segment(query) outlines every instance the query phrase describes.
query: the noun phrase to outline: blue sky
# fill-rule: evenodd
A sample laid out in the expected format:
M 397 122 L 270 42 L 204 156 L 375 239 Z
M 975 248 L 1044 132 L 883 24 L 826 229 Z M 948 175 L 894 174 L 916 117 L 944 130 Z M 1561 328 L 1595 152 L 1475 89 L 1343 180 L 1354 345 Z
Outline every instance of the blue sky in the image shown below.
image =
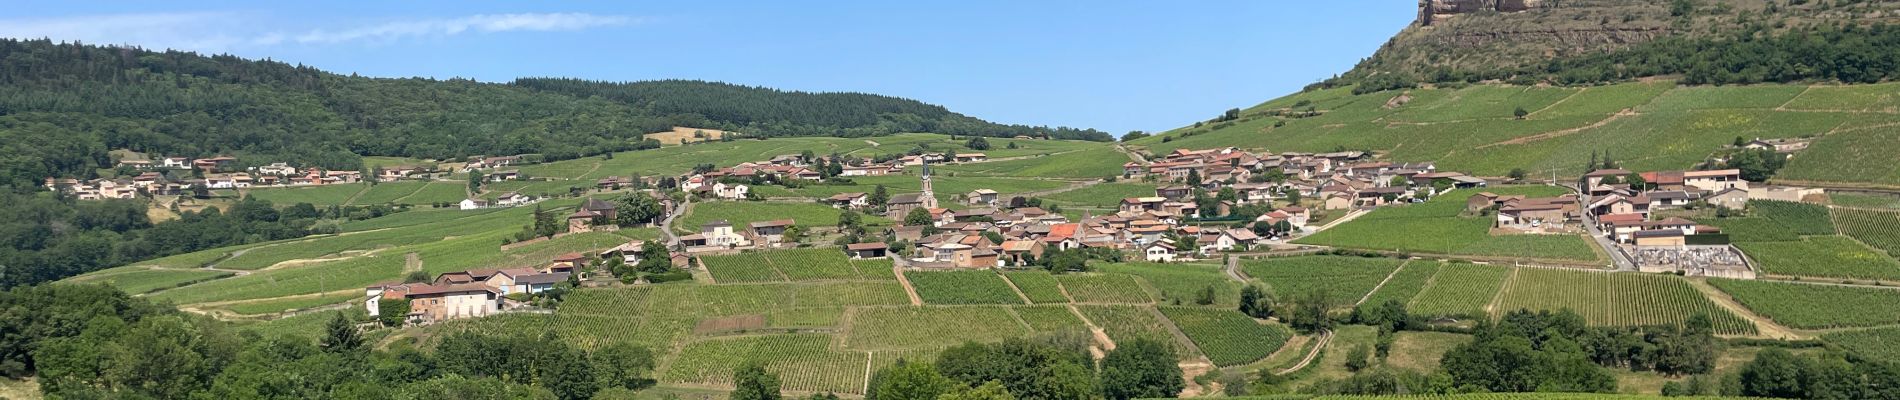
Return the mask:
M 208 1 L 116 1 L 10 4 L 0 18 L 0 36 L 184 49 L 306 64 L 336 72 L 385 77 L 462 77 L 502 83 L 519 76 L 561 76 L 603 80 L 701 79 L 806 91 L 858 91 L 913 98 L 996 122 L 1091 127 L 1118 134 L 1131 130 L 1164 130 L 1297 91 L 1300 87 L 1348 69 L 1413 19 L 1412 3 L 1374 0 L 1293 1 L 811 1 L 550 2 L 417 0 L 300 2 Z

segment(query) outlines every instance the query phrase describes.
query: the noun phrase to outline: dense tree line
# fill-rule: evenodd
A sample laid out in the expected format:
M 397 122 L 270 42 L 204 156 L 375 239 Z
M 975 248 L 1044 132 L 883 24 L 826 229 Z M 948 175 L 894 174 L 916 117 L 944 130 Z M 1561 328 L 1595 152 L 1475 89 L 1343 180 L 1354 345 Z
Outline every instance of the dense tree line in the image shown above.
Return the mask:
M 1765 22 L 1752 22 L 1727 32 L 1696 36 L 1669 36 L 1615 51 L 1558 58 L 1517 68 L 1468 69 L 1439 66 L 1423 68 L 1418 72 L 1349 73 L 1308 87 L 1312 89 L 1356 84 L 1355 94 L 1416 87 L 1421 83 L 1473 83 L 1491 79 L 1529 85 L 1540 81 L 1568 85 L 1611 83 L 1659 75 L 1680 75 L 1684 84 L 1737 84 L 1824 81 L 1847 83 L 1875 83 L 1900 77 L 1900 28 L 1882 23 L 1868 25 L 1841 23 L 1785 28 Z
M 768 136 L 809 135 L 859 136 L 919 131 L 991 136 L 1025 135 L 1110 140 L 1106 133 L 1089 130 L 998 125 L 911 100 L 852 93 L 800 93 L 699 81 L 609 83 L 554 79 L 525 79 L 513 84 L 492 84 L 463 79 L 387 79 L 340 75 L 305 66 L 266 60 L 31 40 L 0 39 L 0 161 L 0 184 L 22 192 L 48 176 L 90 176 L 94 168 L 111 167 L 108 150 L 122 148 L 171 156 L 237 155 L 246 164 L 282 161 L 342 170 L 360 170 L 363 155 L 450 159 L 479 155 L 539 154 L 548 161 L 643 148 L 642 134 L 683 126 L 731 129 Z
M 872 376 L 866 400 L 1018 399 L 1029 400 L 1065 400 L 1163 398 L 1176 396 L 1185 386 L 1174 352 L 1163 343 L 1147 339 L 1138 339 L 1122 343 L 1097 363 L 1089 358 L 1087 337 L 1058 335 L 1045 337 L 1009 339 L 999 343 L 969 343 L 944 350 L 935 363 L 911 363 L 900 360 L 896 365 L 882 369 Z
M 37 376 L 44 394 L 52 398 L 96 399 L 199 398 L 373 399 L 494 398 L 573 399 L 627 397 L 631 391 L 652 386 L 653 355 L 647 349 L 628 345 L 608 345 L 590 352 L 553 337 L 505 336 L 459 333 L 446 336 L 433 354 L 402 347 L 388 351 L 371 350 L 353 322 L 336 313 L 318 340 L 300 337 L 262 337 L 251 331 L 237 331 L 229 324 L 152 304 L 107 287 L 88 285 L 45 285 L 0 292 L 0 309 L 7 313 L 0 326 L 9 335 L 0 335 L 0 371 L 12 377 Z
M 155 224 L 147 214 L 147 203 L 142 200 L 95 200 L 81 201 L 47 192 L 20 194 L 0 191 L 0 266 L 5 266 L 0 278 L 0 287 L 31 284 L 56 280 L 96 270 L 164 256 L 226 246 L 300 237 L 308 234 L 334 232 L 334 225 L 319 224 L 320 220 L 333 219 L 368 218 L 396 211 L 385 207 L 320 209 L 304 202 L 279 209 L 268 201 L 245 198 L 230 205 L 227 212 L 213 207 L 198 211 L 182 211 L 178 220 Z
M 832 136 L 857 137 L 909 132 L 921 132 L 998 137 L 1029 136 L 1099 141 L 1111 141 L 1112 135 L 1091 129 L 996 124 L 949 111 L 943 107 L 903 98 L 861 93 L 809 93 L 704 81 L 674 80 L 631 82 L 605 82 L 563 78 L 522 78 L 514 81 L 512 85 L 585 98 L 606 98 L 650 113 L 702 116 L 718 127 L 763 136 Z

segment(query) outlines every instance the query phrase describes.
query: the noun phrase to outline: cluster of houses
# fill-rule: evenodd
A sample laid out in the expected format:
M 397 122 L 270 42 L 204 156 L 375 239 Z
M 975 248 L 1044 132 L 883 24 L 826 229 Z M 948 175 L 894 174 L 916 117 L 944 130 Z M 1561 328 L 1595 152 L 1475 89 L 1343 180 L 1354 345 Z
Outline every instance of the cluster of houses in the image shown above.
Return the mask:
M 577 275 L 586 273 L 589 265 L 596 260 L 618 259 L 629 265 L 640 263 L 645 242 L 637 239 L 590 255 L 583 253 L 568 253 L 555 257 L 548 264 L 537 267 L 471 270 L 439 274 L 433 281 L 408 283 L 400 282 L 380 283 L 366 287 L 364 305 L 370 317 L 380 316 L 383 300 L 407 300 L 409 308 L 401 320 L 407 323 L 429 323 L 452 319 L 485 316 L 524 306 L 528 295 L 538 294 L 555 288 L 560 283 L 578 280 Z M 670 262 L 676 267 L 686 267 L 690 261 L 684 254 L 670 254 Z
M 136 176 L 87 180 L 47 177 L 44 186 L 50 190 L 68 194 L 82 200 L 109 199 L 130 199 L 160 195 L 177 195 L 198 186 L 207 189 L 237 189 L 257 187 L 300 186 L 357 183 L 366 178 L 361 171 L 328 170 L 315 167 L 295 167 L 283 162 L 238 169 L 237 158 L 228 155 L 206 158 L 166 157 L 149 160 L 121 160 L 118 165 L 140 171 Z M 373 178 L 382 181 L 425 178 L 439 171 L 433 166 L 391 166 L 377 168 Z M 489 179 L 513 179 L 514 174 L 494 173 Z M 473 165 L 494 158 L 476 158 Z M 504 166 L 509 161 L 492 161 Z M 512 156 L 499 159 L 518 159 Z
M 1486 186 L 1486 180 L 1456 172 L 1440 172 L 1433 162 L 1399 163 L 1371 160 L 1371 154 L 1359 151 L 1346 151 L 1326 153 L 1250 153 L 1231 147 L 1211 149 L 1178 149 L 1160 156 L 1160 160 L 1150 163 L 1131 162 L 1124 164 L 1123 178 L 1149 177 L 1169 183 L 1188 183 L 1197 179 L 1204 189 L 1214 191 L 1229 186 L 1239 194 L 1235 204 L 1252 204 L 1285 199 L 1296 193 L 1303 199 L 1314 199 L 1318 208 L 1328 210 L 1375 207 L 1398 201 L 1426 198 L 1442 190 Z M 1155 196 L 1178 200 L 1194 188 L 1178 184 Z M 1163 203 L 1149 207 L 1174 207 Z

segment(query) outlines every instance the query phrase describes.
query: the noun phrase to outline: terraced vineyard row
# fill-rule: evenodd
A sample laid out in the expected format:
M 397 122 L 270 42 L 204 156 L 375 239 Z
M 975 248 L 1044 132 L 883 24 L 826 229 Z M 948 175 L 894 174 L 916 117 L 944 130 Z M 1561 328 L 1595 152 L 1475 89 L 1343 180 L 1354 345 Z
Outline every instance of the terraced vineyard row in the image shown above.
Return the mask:
M 1181 359 L 1187 360 L 1199 357 L 1187 345 L 1176 340 L 1171 332 L 1168 322 L 1159 318 L 1145 306 L 1121 305 L 1086 305 L 1077 307 L 1094 325 L 1103 329 L 1110 339 L 1118 343 L 1143 338 L 1170 345 Z
M 789 334 L 717 339 L 694 342 L 682 349 L 662 374 L 662 379 L 668 382 L 725 386 L 733 384 L 733 370 L 748 363 L 759 363 L 769 372 L 779 375 L 784 390 L 806 392 L 862 393 L 864 384 L 864 368 L 870 361 L 871 354 L 866 352 L 834 352 L 829 349 L 832 336 L 820 334 Z
M 1022 297 L 1018 296 L 1000 274 L 986 270 L 962 270 L 955 271 L 905 272 L 906 276 L 925 303 L 941 305 L 986 304 L 1024 304 Z
M 1430 316 L 1475 317 L 1487 315 L 1487 308 L 1496 293 L 1502 289 L 1505 280 L 1513 271 L 1507 267 L 1466 264 L 1451 264 L 1442 267 L 1439 271 L 1410 303 L 1408 308 L 1412 313 Z
M 885 259 L 851 260 L 835 248 L 809 248 L 750 252 L 728 255 L 700 256 L 701 260 L 717 283 L 746 283 L 767 282 L 872 279 L 886 279 L 891 277 L 891 260 Z
M 1305 256 L 1242 261 L 1241 266 L 1249 276 L 1266 284 L 1276 299 L 1289 300 L 1312 293 L 1324 293 L 1328 302 L 1337 308 L 1349 308 L 1374 288 L 1405 261 L 1391 258 L 1372 258 L 1337 256 Z
M 1900 256 L 1900 212 L 1837 208 L 1832 210 L 1833 221 L 1843 233 L 1871 246 L 1885 251 L 1889 256 Z
M 1710 283 L 1731 295 L 1748 308 L 1789 327 L 1811 329 L 1870 326 L 1885 324 L 1900 323 L 1900 290 L 1881 288 L 1849 287 L 1750 280 L 1710 279 Z
M 1285 344 L 1292 334 L 1286 327 L 1276 324 L 1262 324 L 1237 311 L 1187 307 L 1161 307 L 1160 310 L 1182 330 L 1210 360 L 1218 366 L 1229 366 L 1246 364 L 1264 358 Z

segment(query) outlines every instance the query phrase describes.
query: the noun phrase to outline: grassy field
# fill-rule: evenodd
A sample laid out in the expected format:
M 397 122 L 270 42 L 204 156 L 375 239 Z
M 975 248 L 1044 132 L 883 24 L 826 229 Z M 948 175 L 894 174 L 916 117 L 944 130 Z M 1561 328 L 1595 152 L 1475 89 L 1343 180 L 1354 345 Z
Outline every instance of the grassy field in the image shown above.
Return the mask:
M 950 165 L 936 169 L 948 176 L 973 175 L 1062 178 L 1096 179 L 1121 175 L 1123 164 L 1132 159 L 1108 146 L 1095 146 L 1046 156 L 1022 159 L 968 164 Z
M 1295 241 L 1299 243 L 1366 249 L 1448 254 L 1590 261 L 1598 261 L 1601 257 L 1588 240 L 1580 235 L 1493 235 L 1489 233 L 1490 218 L 1462 215 L 1466 198 L 1478 192 L 1474 190 L 1458 190 L 1436 197 L 1425 203 L 1381 208 L 1356 219 Z M 1563 189 L 1543 186 L 1489 187 L 1483 191 L 1504 195 L 1553 196 L 1566 193 Z
M 1784 325 L 1796 328 L 1813 329 L 1870 326 L 1900 322 L 1900 290 L 1881 288 L 1849 287 L 1748 280 L 1710 279 L 1710 283 L 1731 295 L 1745 306 Z
M 1012 290 L 1002 276 L 994 272 L 985 270 L 906 272 L 905 275 L 925 303 L 939 305 L 987 304 L 1024 304 L 1022 297 Z
M 349 204 L 350 199 L 359 193 L 369 190 L 371 186 L 364 184 L 338 184 L 302 187 L 268 188 L 247 189 L 244 194 L 256 199 L 269 201 L 277 205 L 289 205 L 297 203 L 308 203 L 319 206 L 340 205 Z
M 1372 258 L 1337 256 L 1304 256 L 1241 261 L 1242 268 L 1248 276 L 1266 284 L 1276 300 L 1287 301 L 1304 298 L 1311 293 L 1322 293 L 1333 308 L 1350 308 L 1389 275 L 1405 261 L 1391 258 Z

